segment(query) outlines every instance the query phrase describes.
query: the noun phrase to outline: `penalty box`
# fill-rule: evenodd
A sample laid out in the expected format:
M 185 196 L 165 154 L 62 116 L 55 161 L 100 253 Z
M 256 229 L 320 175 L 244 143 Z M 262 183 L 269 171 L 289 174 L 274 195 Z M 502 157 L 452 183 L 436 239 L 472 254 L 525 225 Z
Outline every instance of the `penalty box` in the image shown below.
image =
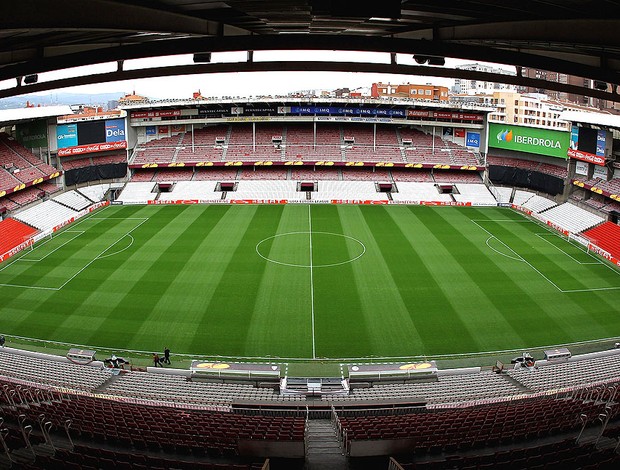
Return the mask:
M 512 262 L 522 263 L 556 289 L 563 293 L 614 290 L 620 289 L 620 271 L 610 265 L 594 254 L 587 251 L 579 244 L 571 242 L 559 234 L 528 219 L 520 220 L 500 219 L 502 220 L 471 220 L 487 234 L 486 246 Z
M 133 232 L 148 220 L 148 218 L 119 218 L 89 217 L 80 221 L 53 235 L 40 241 L 0 268 L 0 286 L 59 291 L 97 260 L 120 255 L 134 244 Z

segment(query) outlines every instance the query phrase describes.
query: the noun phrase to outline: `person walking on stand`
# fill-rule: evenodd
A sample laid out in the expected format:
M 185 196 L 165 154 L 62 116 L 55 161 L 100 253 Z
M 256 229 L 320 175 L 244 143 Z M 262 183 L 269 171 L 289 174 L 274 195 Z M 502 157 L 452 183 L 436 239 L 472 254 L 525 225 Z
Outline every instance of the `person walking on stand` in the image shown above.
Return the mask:
M 155 367 L 163 367 L 163 365 L 161 363 L 161 361 L 159 356 L 157 353 L 153 353 L 153 362 Z
M 163 362 L 167 364 L 171 364 L 170 357 L 170 349 L 167 347 L 165 347 L 164 350 L 164 357 Z

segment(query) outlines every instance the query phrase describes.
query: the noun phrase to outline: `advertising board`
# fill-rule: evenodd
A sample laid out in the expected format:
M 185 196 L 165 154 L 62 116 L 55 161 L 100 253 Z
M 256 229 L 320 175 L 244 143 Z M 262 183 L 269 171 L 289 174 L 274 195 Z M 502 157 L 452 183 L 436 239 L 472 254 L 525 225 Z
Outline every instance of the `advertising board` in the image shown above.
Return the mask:
M 571 134 L 567 132 L 513 125 L 489 123 L 489 147 L 555 157 L 566 159 Z

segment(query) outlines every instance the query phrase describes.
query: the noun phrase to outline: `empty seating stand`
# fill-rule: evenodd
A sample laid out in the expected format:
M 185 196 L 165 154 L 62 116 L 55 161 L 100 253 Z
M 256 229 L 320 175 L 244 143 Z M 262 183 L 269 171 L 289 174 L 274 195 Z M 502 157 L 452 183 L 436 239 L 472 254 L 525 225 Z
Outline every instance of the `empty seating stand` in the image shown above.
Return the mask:
M 17 220 L 9 218 L 0 222 L 0 233 L 3 235 L 0 238 L 0 255 L 4 254 L 22 243 L 32 236 L 37 233 L 36 229 Z
M 596 245 L 603 249 L 618 259 L 620 259 L 620 226 L 611 222 L 606 222 L 583 233 L 583 235 L 592 241 Z
M 572 233 L 579 233 L 603 222 L 603 218 L 599 216 L 568 202 L 561 205 L 553 207 L 545 211 L 544 215 L 546 219 L 560 227 Z
M 73 190 L 71 190 L 59 195 L 55 197 L 53 200 L 76 211 L 80 211 L 88 207 L 92 204 L 92 201 L 81 194 Z
M 45 231 L 54 227 L 60 225 L 74 217 L 78 212 L 70 208 L 60 204 L 52 200 L 48 200 L 25 210 L 14 216 L 16 218 L 42 231 Z

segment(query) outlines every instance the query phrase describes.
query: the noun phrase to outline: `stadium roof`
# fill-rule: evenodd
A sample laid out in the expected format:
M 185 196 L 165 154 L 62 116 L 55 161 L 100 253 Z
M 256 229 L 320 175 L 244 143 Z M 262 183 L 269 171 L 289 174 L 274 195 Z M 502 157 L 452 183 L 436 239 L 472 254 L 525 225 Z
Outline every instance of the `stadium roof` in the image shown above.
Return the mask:
M 572 110 L 561 112 L 559 119 L 570 122 L 577 123 L 584 123 L 616 129 L 620 129 L 620 116 L 609 114 L 598 113 L 582 112 Z
M 613 0 L 594 1 L 560 0 L 452 1 L 386 0 L 371 2 L 324 0 L 91 0 L 86 3 L 79 0 L 25 0 L 2 2 L 0 34 L 0 81 L 44 72 L 89 64 L 174 54 L 295 49 L 376 51 L 417 55 L 418 59 L 447 57 L 494 62 L 554 71 L 595 79 L 600 87 L 613 83 L 614 94 L 594 89 L 585 92 L 590 95 L 619 101 L 617 86 L 620 82 L 620 2 Z M 440 67 L 399 65 L 394 59 L 383 64 L 310 62 L 254 62 L 248 53 L 248 61 L 235 64 L 206 64 L 126 71 L 120 61 L 117 71 L 91 78 L 77 77 L 2 90 L 1 96 L 74 85 L 161 75 L 254 70 L 323 70 L 366 71 L 475 78 L 482 72 L 446 71 Z M 542 87 L 539 80 L 522 77 L 497 76 L 497 81 Z M 582 87 L 556 83 L 545 87 L 570 92 Z
M 12 123 L 59 116 L 73 114 L 73 112 L 69 105 L 61 105 L 57 106 L 35 107 L 1 110 L 0 111 L 0 122 L 4 124 L 10 124 Z

